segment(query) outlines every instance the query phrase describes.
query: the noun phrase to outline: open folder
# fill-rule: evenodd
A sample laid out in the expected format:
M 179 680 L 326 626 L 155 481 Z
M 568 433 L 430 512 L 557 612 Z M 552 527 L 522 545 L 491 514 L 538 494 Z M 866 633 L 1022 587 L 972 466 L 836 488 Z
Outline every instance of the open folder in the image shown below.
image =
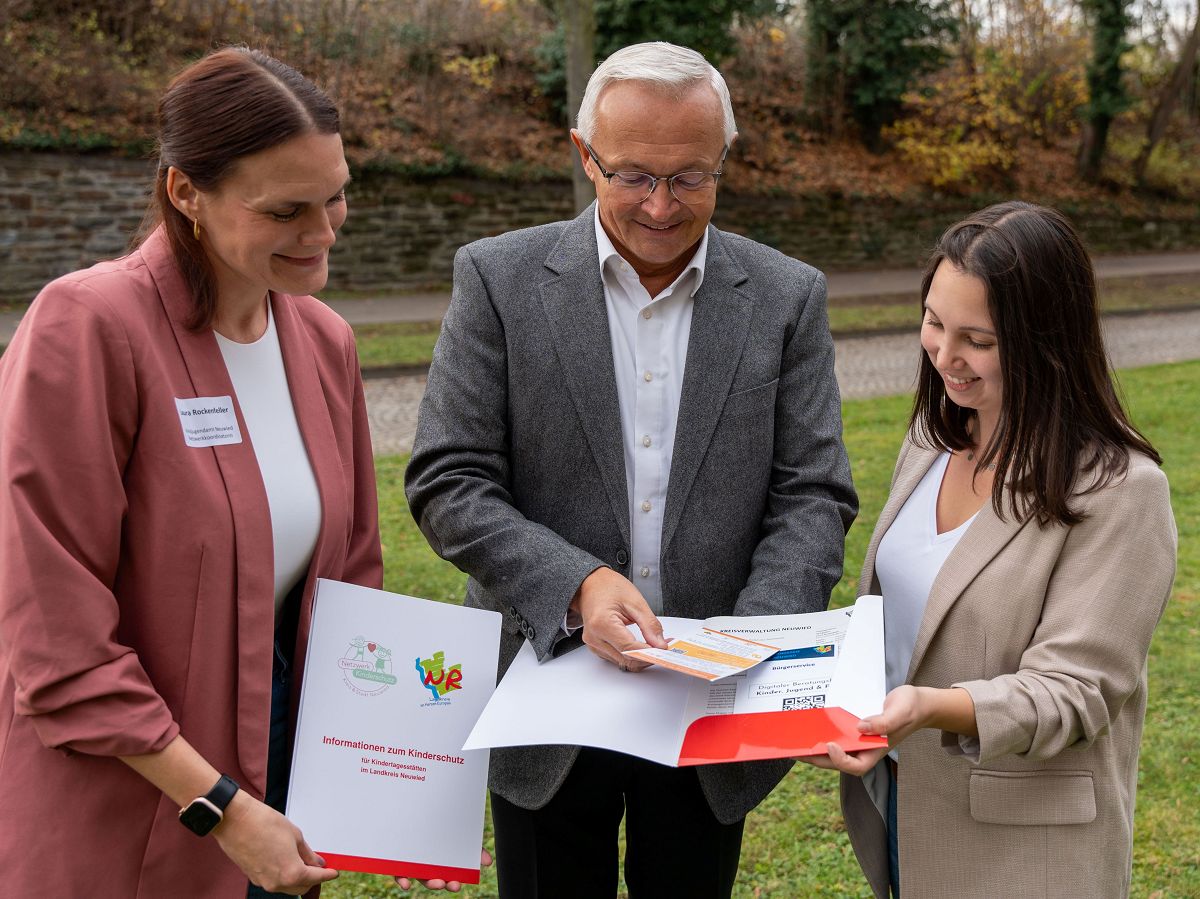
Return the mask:
M 849 751 L 886 745 L 886 738 L 857 733 L 858 719 L 881 711 L 885 691 L 882 602 L 879 596 L 863 596 L 853 607 L 811 614 L 711 618 L 701 623 L 706 627 L 781 647 L 778 653 L 747 672 L 712 683 L 657 666 L 638 673 L 625 672 L 583 648 L 539 665 L 529 644 L 523 646 L 468 737 L 463 749 L 539 744 L 585 745 L 627 753 L 666 765 L 679 766 L 821 754 L 830 740 Z M 696 629 L 696 619 L 661 618 L 667 638 Z

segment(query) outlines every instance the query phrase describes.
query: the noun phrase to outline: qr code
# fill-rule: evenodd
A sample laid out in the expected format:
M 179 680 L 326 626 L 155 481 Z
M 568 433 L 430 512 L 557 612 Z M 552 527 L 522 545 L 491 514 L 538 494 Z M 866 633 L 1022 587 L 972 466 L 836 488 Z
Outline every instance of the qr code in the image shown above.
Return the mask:
M 825 707 L 825 694 L 806 696 L 796 697 L 785 697 L 783 700 L 783 710 L 799 710 Z

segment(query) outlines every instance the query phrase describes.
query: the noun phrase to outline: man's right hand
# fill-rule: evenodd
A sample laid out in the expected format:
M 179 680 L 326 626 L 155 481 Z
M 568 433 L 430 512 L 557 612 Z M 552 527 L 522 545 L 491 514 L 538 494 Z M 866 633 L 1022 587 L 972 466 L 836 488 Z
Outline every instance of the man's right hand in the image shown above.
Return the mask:
M 626 670 L 639 671 L 650 666 L 644 662 L 622 655 L 622 651 L 649 646 L 662 649 L 667 647 L 661 623 L 653 613 L 638 589 L 627 579 L 610 568 L 598 568 L 583 581 L 569 608 L 582 617 L 582 639 L 594 653 Z M 637 624 L 645 642 L 639 642 L 633 638 L 627 628 L 630 623 Z

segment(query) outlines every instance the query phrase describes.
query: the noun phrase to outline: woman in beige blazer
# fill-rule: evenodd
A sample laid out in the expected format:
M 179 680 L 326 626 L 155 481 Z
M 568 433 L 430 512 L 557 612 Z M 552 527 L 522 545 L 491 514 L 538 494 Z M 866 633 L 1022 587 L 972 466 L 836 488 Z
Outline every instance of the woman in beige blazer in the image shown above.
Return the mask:
M 1146 703 L 1148 646 L 1170 592 L 1175 566 L 1176 532 L 1160 456 L 1128 420 L 1112 384 L 1098 318 L 1094 273 L 1073 226 L 1055 211 L 1022 203 L 995 205 L 950 228 L 939 242 L 923 279 L 922 359 L 909 435 L 900 452 L 890 493 L 869 546 L 859 586 L 884 597 L 889 692 L 881 714 L 861 721 L 860 731 L 888 735 L 890 748 L 848 754 L 834 744 L 812 763 L 842 770 L 842 805 L 851 841 L 876 896 L 934 897 L 1120 897 L 1129 892 L 1138 754 Z

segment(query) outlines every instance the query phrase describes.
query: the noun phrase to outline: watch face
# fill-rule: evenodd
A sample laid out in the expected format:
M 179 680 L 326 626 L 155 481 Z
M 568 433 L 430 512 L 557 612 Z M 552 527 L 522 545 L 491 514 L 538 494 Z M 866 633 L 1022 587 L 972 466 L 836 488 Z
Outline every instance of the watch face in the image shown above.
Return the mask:
M 195 800 L 181 812 L 179 817 L 182 824 L 198 835 L 203 836 L 209 833 L 221 819 L 221 814 L 210 805 L 202 800 Z

